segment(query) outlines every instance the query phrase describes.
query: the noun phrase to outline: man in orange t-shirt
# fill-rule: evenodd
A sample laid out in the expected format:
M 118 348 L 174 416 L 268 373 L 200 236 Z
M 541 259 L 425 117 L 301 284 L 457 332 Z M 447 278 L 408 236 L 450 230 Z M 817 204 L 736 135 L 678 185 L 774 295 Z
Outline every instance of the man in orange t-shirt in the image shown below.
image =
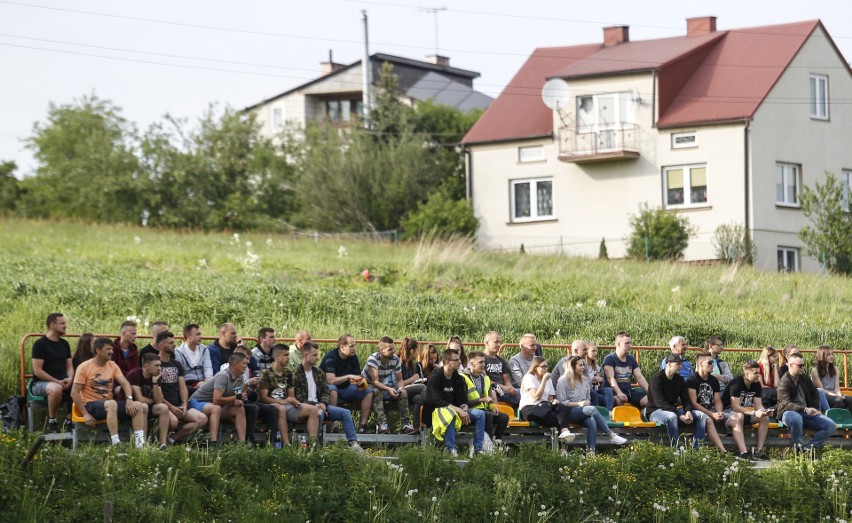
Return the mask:
M 119 419 L 131 419 L 134 435 L 134 445 L 140 449 L 145 443 L 145 427 L 147 416 L 147 405 L 133 400 L 132 388 L 115 362 L 111 361 L 113 350 L 112 339 L 101 337 L 94 341 L 94 357 L 82 363 L 75 373 L 71 396 L 78 409 L 82 413 L 87 425 L 94 427 L 97 421 L 105 419 L 111 436 L 112 445 L 119 444 L 118 427 Z M 127 401 L 116 401 L 113 397 L 113 388 L 117 382 L 124 391 Z

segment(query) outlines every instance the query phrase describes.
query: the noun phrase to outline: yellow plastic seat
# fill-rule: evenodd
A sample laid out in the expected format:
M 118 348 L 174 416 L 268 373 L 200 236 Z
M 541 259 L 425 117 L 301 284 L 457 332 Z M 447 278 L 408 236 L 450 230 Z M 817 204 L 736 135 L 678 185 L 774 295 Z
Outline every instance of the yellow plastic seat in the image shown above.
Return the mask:
M 508 427 L 516 427 L 523 428 L 533 426 L 527 421 L 522 421 L 518 419 L 512 406 L 506 403 L 498 402 L 496 405 L 498 412 L 505 414 L 509 417 Z
M 641 412 L 635 407 L 631 405 L 623 405 L 614 407 L 612 414 L 612 421 L 618 423 L 622 423 L 624 427 L 651 428 L 658 426 L 656 422 L 646 421 L 642 420 Z

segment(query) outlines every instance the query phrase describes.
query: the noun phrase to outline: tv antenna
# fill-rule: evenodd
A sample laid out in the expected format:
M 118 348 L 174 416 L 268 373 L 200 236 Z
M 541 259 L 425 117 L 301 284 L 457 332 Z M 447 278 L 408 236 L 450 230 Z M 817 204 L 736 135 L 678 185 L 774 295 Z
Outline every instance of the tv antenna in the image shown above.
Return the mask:
M 439 12 L 446 11 L 449 9 L 446 7 L 422 7 L 418 9 L 422 12 L 430 13 L 434 15 L 434 22 L 435 44 L 435 54 L 439 55 L 438 23 L 438 16 Z

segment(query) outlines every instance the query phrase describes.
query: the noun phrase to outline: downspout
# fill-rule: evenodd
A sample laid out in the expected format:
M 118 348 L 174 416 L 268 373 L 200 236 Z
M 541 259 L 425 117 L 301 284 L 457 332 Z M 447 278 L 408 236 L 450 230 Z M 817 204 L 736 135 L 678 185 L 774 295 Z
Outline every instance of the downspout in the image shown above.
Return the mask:
M 473 173 L 472 164 L 472 155 L 470 149 L 466 147 L 464 148 L 465 162 L 466 198 L 468 201 L 472 200 L 473 195 L 472 178 Z
M 744 207 L 745 211 L 744 220 L 744 229 L 751 237 L 752 243 L 754 240 L 752 233 L 750 230 L 750 197 L 749 193 L 750 189 L 749 179 L 750 173 L 750 144 L 749 140 L 750 130 L 750 121 L 747 121 L 744 129 Z
M 652 80 L 651 117 L 651 128 L 656 128 L 656 110 L 657 104 L 656 95 L 657 75 L 657 71 L 655 68 L 652 72 Z

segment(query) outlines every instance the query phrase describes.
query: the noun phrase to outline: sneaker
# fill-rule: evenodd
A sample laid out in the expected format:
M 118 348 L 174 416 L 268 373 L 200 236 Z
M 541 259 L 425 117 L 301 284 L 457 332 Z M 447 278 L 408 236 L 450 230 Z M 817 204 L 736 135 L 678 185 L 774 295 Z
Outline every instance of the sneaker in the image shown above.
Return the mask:
M 734 456 L 737 459 L 745 461 L 750 461 L 752 460 L 752 456 L 747 452 L 742 452 L 744 453 L 735 453 Z
M 166 444 L 162 444 L 159 446 L 159 450 L 163 451 L 168 449 L 166 448 L 168 448 Z
M 57 420 L 53 419 L 52 420 L 48 420 L 47 427 L 47 433 L 57 433 L 58 431 L 58 424 Z
M 365 434 L 368 432 L 367 426 L 365 425 L 360 425 L 359 424 L 358 433 Z
M 793 451 L 794 455 L 799 455 L 804 454 L 805 451 L 802 445 L 803 444 L 793 444 Z
M 627 443 L 628 441 L 627 439 L 623 437 L 618 434 L 614 432 L 610 434 L 609 438 L 611 443 L 617 445 L 623 445 Z
M 760 449 L 760 450 L 754 452 L 752 456 L 754 460 L 762 461 L 766 461 L 770 460 L 768 455 L 764 449 Z
M 418 432 L 411 424 L 403 426 L 402 430 L 402 434 L 407 435 L 415 434 Z
M 496 438 L 493 441 L 493 443 L 496 448 L 502 448 L 504 445 L 504 443 L 502 439 Z
M 350 443 L 349 448 L 355 452 L 363 454 L 365 452 L 363 448 L 361 447 L 357 441 L 355 441 Z
M 73 428 L 73 423 L 70 419 L 66 418 L 63 422 L 63 424 L 62 428 L 63 432 L 71 432 Z
M 595 456 L 595 449 L 591 449 L 591 448 L 587 450 L 587 457 L 592 458 L 596 457 Z
M 340 422 L 336 421 L 332 423 L 329 433 L 340 433 L 342 429 L 342 426 Z
M 378 434 L 387 434 L 390 432 L 386 423 L 381 423 L 377 425 L 376 432 Z
M 454 447 L 453 449 L 449 449 L 449 451 L 448 451 L 450 456 L 456 458 L 454 457 L 458 457 L 458 452 Z
M 576 435 L 566 428 L 563 428 L 558 437 L 560 440 L 566 443 L 570 443 L 574 441 Z

